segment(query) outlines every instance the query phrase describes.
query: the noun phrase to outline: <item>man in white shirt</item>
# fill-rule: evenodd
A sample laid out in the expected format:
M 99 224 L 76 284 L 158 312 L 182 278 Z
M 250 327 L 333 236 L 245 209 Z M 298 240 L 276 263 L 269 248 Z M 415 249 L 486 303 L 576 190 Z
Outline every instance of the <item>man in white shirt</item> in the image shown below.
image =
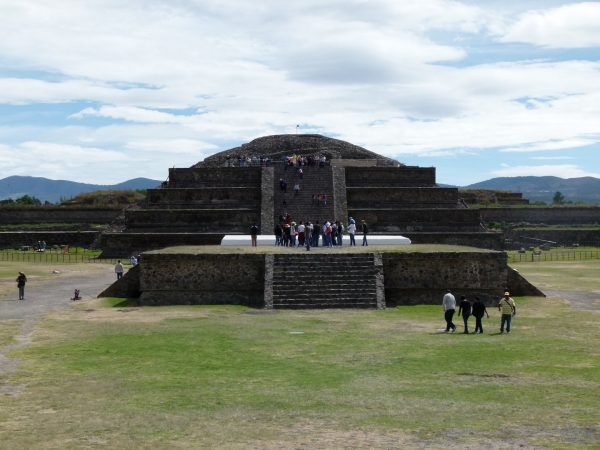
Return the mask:
M 448 289 L 446 294 L 444 295 L 442 304 L 447 325 L 445 332 L 448 333 L 451 329 L 453 333 L 456 329 L 456 326 L 453 324 L 452 319 L 455 312 L 456 307 L 456 303 L 455 298 L 451 293 L 450 289 Z
M 118 262 L 115 266 L 115 272 L 117 275 L 117 279 L 118 279 L 122 278 L 124 271 L 124 267 L 120 260 L 118 260 Z

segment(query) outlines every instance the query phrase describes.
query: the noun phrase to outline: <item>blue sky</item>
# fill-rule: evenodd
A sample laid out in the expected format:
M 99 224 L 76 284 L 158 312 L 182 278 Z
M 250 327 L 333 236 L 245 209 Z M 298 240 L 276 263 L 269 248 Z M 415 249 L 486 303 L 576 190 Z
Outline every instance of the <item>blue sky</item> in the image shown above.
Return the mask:
M 150 0 L 76 2 L 60 0 L 51 2 L 0 0 L 0 143 L 0 178 L 12 175 L 32 175 L 94 183 L 114 183 L 137 177 L 164 179 L 170 166 L 186 167 L 211 154 L 265 135 L 294 132 L 299 123 L 301 132 L 318 133 L 346 140 L 411 165 L 436 166 L 439 183 L 466 185 L 498 176 L 553 175 L 568 178 L 600 174 L 600 2 L 528 1 L 524 2 L 353 0 L 321 2 L 309 0 L 294 4 L 277 1 L 244 2 L 239 0 L 158 2 Z

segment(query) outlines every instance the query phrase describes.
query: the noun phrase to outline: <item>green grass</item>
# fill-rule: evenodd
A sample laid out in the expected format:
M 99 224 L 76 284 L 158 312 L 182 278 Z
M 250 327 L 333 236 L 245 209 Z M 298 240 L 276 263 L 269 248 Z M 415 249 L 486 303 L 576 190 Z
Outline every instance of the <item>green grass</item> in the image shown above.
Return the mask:
M 463 246 L 440 244 L 411 244 L 406 246 L 390 245 L 371 245 L 367 247 L 345 245 L 341 247 L 334 247 L 326 251 L 336 253 L 358 253 L 381 252 L 453 252 L 475 252 L 488 253 L 493 251 L 485 249 Z M 199 254 L 208 253 L 253 253 L 257 254 L 272 253 L 291 253 L 304 251 L 301 249 L 296 249 L 287 247 L 263 246 L 256 247 L 246 246 L 222 246 L 177 246 L 149 252 L 147 253 L 158 253 L 162 254 L 181 253 Z
M 535 298 L 517 298 L 519 312 L 511 335 L 498 335 L 498 310 L 491 310 L 493 318 L 484 321 L 485 335 L 442 334 L 436 331 L 444 325 L 440 306 L 417 306 L 377 311 L 259 311 L 237 306 L 133 308 L 130 300 L 106 299 L 76 305 L 67 312 L 51 315 L 38 326 L 32 345 L 11 352 L 10 356 L 21 358 L 20 372 L 4 375 L 3 382 L 26 388 L 17 395 L 0 398 L 0 438 L 6 448 L 80 448 L 100 441 L 102 448 L 284 448 L 293 448 L 299 440 L 309 442 L 305 448 L 326 448 L 325 440 L 337 436 L 337 448 L 354 448 L 357 431 L 371 438 L 366 448 L 390 448 L 377 440 L 388 434 L 396 439 L 424 440 L 438 446 L 450 432 L 458 449 L 471 442 L 507 444 L 512 438 L 529 445 L 540 442 L 555 448 L 581 448 L 600 443 L 597 419 L 600 415 L 600 354 L 596 346 L 600 335 L 600 315 L 571 310 L 563 301 Z
M 511 267 L 516 268 L 522 276 L 542 290 L 571 290 L 575 291 L 600 292 L 600 286 L 598 283 L 598 273 L 600 269 L 600 260 L 583 260 L 581 261 L 547 262 L 521 263 L 512 263 Z
M 17 342 L 15 338 L 19 332 L 21 326 L 23 321 L 15 319 L 10 319 L 8 320 L 0 320 L 0 349 L 8 345 L 13 344 Z

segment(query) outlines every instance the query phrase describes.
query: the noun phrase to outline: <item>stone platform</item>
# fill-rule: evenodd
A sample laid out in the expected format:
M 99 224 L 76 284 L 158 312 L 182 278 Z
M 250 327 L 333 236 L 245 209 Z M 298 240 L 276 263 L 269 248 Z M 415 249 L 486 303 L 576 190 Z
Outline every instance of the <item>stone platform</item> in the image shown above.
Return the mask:
M 146 306 L 176 305 L 238 304 L 261 308 L 299 309 L 324 308 L 374 308 L 381 309 L 398 305 L 439 304 L 446 290 L 451 288 L 455 296 L 466 295 L 471 302 L 477 294 L 488 306 L 496 305 L 506 289 L 514 295 L 543 295 L 507 266 L 507 254 L 496 251 L 479 251 L 462 247 L 440 246 L 440 252 L 429 246 L 412 245 L 401 251 L 394 246 L 325 248 L 320 247 L 310 252 L 287 247 L 273 247 L 271 242 L 271 249 L 227 246 L 179 247 L 144 253 L 140 258 L 138 283 L 141 294 L 137 304 Z M 126 289 L 136 290 L 131 279 Z
M 368 243 L 371 245 L 407 245 L 411 244 L 411 240 L 405 237 L 398 235 L 368 235 Z M 225 235 L 221 242 L 221 245 L 226 246 L 251 246 L 251 237 L 247 235 Z M 275 241 L 275 236 L 269 236 L 259 235 L 257 238 L 257 246 L 273 246 Z M 356 235 L 357 246 L 362 244 L 362 235 Z M 344 235 L 343 242 L 344 246 L 349 244 L 349 239 L 348 235 Z

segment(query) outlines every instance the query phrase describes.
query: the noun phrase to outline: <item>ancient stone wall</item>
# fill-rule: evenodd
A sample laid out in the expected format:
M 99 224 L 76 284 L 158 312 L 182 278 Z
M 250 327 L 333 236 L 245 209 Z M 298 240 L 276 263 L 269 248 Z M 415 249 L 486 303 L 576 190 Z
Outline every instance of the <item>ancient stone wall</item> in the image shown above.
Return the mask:
M 220 168 L 195 168 L 169 169 L 169 188 L 186 187 L 184 188 L 211 186 L 220 186 L 255 187 L 260 187 L 261 183 L 261 167 L 247 167 L 243 168 L 233 167 L 222 167 Z
M 263 235 L 267 235 L 271 233 L 275 225 L 274 220 L 274 176 L 274 167 L 266 167 L 262 169 L 261 176 L 261 203 L 260 224 L 259 233 Z
M 538 288 L 533 285 L 518 273 L 515 269 L 508 267 L 507 272 L 507 289 L 511 296 L 545 296 Z
M 390 208 L 394 207 L 403 208 L 456 208 L 458 200 L 457 189 L 453 188 L 417 187 L 347 187 L 347 199 L 349 208 Z
M 76 232 L 48 231 L 33 232 L 28 231 L 26 232 L 0 232 L 0 247 L 5 249 L 23 245 L 27 245 L 32 246 L 39 241 L 45 241 L 48 246 L 58 245 L 81 246 L 89 246 L 100 232 L 88 231 Z
M 336 167 L 332 167 L 333 185 L 334 217 L 345 222 L 348 215 L 347 193 L 345 167 Z
M 571 207 L 541 208 L 538 207 L 534 208 L 483 208 L 479 210 L 485 222 L 498 222 L 517 223 L 521 222 L 534 223 L 557 224 L 585 224 L 600 223 L 600 207 Z
M 484 249 L 495 250 L 503 250 L 503 244 L 504 238 L 502 233 L 474 232 L 466 232 L 462 233 L 454 232 L 402 232 L 402 235 L 410 239 L 413 244 L 440 244 L 465 246 Z
M 454 296 L 458 299 L 460 295 L 466 295 L 471 302 L 477 294 L 487 305 L 496 304 L 502 296 L 507 286 L 507 256 L 504 252 L 482 253 L 405 253 L 383 253 L 386 301 L 388 306 L 401 305 L 430 304 L 440 304 L 447 288 L 452 288 Z
M 0 208 L 0 224 L 21 224 L 58 223 L 73 223 L 108 224 L 120 213 L 121 209 L 108 208 L 100 209 L 74 209 L 46 207 L 38 209 L 22 208 Z
M 435 180 L 436 172 L 435 168 L 407 167 L 346 167 L 346 183 L 348 187 L 431 187 L 435 186 Z
M 251 210 L 235 209 L 221 209 L 187 210 L 182 209 L 166 210 L 138 210 L 126 212 L 127 222 L 127 230 L 134 232 L 188 232 L 211 233 L 239 233 L 250 234 L 250 223 L 260 223 L 260 208 L 250 209 Z
M 480 213 L 476 210 L 454 209 L 406 209 L 402 210 L 392 209 L 367 209 L 349 208 L 348 212 L 359 224 L 362 219 L 369 225 L 372 232 L 390 232 L 421 231 L 438 232 L 451 231 L 458 232 L 481 231 L 480 220 Z
M 233 208 L 240 207 L 244 208 L 259 207 L 261 200 L 261 193 L 260 186 L 252 187 L 229 187 L 222 186 L 218 187 L 186 188 L 153 189 L 148 191 L 148 208 L 192 208 L 196 209 L 209 208 Z
M 237 304 L 262 307 L 264 302 L 265 255 L 241 254 L 161 254 L 147 253 L 142 256 L 140 286 L 142 293 L 139 301 L 139 305 L 200 304 Z

